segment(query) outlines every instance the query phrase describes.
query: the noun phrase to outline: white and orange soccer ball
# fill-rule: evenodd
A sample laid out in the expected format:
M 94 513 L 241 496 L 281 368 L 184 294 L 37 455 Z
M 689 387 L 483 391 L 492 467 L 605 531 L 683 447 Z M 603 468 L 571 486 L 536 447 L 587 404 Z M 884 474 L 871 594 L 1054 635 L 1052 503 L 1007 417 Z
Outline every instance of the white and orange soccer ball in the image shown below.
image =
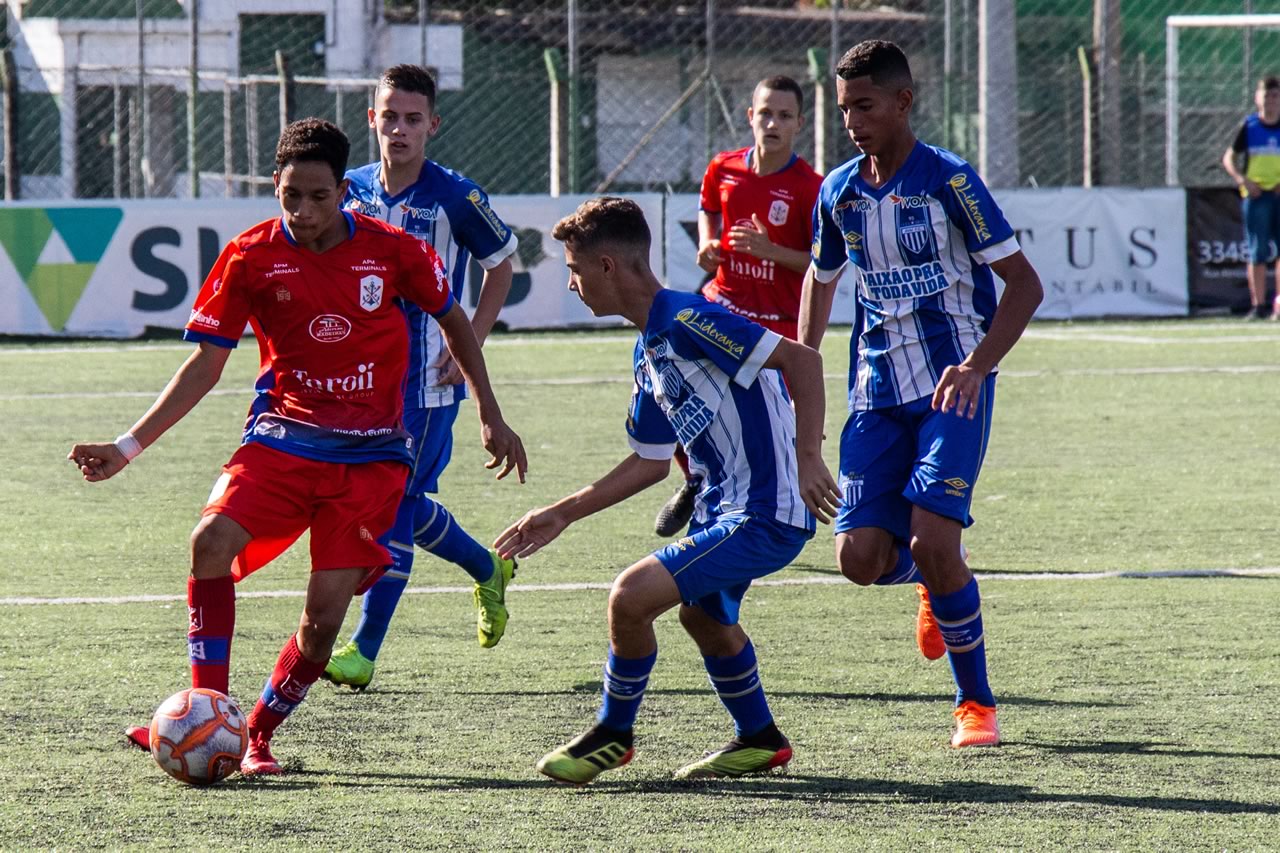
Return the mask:
M 246 717 L 233 699 L 215 690 L 200 688 L 191 688 L 176 693 L 164 701 L 155 712 L 150 725 L 149 742 L 152 755 L 161 768 L 178 781 L 191 785 L 211 785 L 238 771 L 248 745 L 248 726 Z

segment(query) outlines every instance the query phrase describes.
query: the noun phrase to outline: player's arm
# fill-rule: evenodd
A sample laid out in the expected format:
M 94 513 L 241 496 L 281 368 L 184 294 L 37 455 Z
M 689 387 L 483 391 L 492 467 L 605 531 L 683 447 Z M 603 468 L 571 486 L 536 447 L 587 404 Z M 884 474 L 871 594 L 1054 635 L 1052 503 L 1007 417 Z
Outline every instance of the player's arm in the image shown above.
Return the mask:
M 165 432 L 185 416 L 217 383 L 230 353 L 230 348 L 202 341 L 178 370 L 153 404 L 128 432 L 113 443 L 91 443 L 75 444 L 67 457 L 79 467 L 85 480 L 92 482 L 106 480 L 123 469 L 134 456 L 153 443 Z
M 822 357 L 816 349 L 782 338 L 763 364 L 764 368 L 778 369 L 782 374 L 794 403 L 796 419 L 796 447 L 800 493 L 807 507 L 817 520 L 827 525 L 838 509 L 841 495 L 836 483 L 823 459 L 821 449 L 825 416 L 825 390 Z
M 734 251 L 741 252 L 766 260 L 771 260 L 795 272 L 803 272 L 807 269 L 810 259 L 809 251 L 795 250 L 775 243 L 770 240 L 766 227 L 758 215 L 752 214 L 752 226 L 736 225 L 729 229 L 729 248 Z
M 452 302 L 451 307 L 443 314 L 436 317 L 444 338 L 474 396 L 481 424 L 482 444 L 492 457 L 485 467 L 491 469 L 503 465 L 496 478 L 503 479 L 514 469 L 521 483 L 525 482 L 527 460 L 521 439 L 505 422 L 490 383 L 483 355 L 470 321 L 458 303 Z
M 810 261 L 803 280 L 799 311 L 799 342 L 818 351 L 828 325 L 837 284 L 848 260 L 845 239 L 841 231 L 835 224 L 830 213 L 830 202 L 825 201 L 820 190 L 818 202 L 814 205 L 812 217 L 814 239 L 812 244 Z
M 490 333 L 509 294 L 513 278 L 513 266 L 509 256 L 492 268 L 484 270 L 478 300 L 471 319 L 472 329 L 477 340 L 482 346 Z M 447 350 L 440 363 L 441 373 L 437 383 L 441 385 L 453 385 L 463 381 L 462 372 Z
M 1242 127 L 1232 145 L 1227 148 L 1222 157 L 1222 166 L 1238 187 L 1245 189 L 1250 198 L 1255 198 L 1262 194 L 1261 187 L 1239 170 L 1238 157 L 1245 152 L 1247 144 L 1246 128 Z
M 697 263 L 705 272 L 715 273 L 722 259 L 721 246 L 721 240 L 723 218 L 721 213 L 703 210 L 699 210 L 698 217 L 698 226 L 699 242 L 697 256 Z
M 1005 283 L 1005 288 L 986 336 L 961 364 L 947 367 L 940 378 L 932 399 L 932 407 L 943 412 L 955 410 L 956 414 L 971 418 L 976 414 L 983 382 L 999 362 L 1012 348 L 1022 335 L 1043 298 L 1043 289 L 1038 275 L 1022 251 L 1017 251 L 1007 257 L 991 262 L 990 267 Z
M 810 265 L 803 279 L 798 329 L 799 333 L 799 342 L 815 350 L 820 349 L 821 343 L 827 329 L 839 275 L 826 282 L 818 281 L 814 267 Z
M 524 557 L 534 553 L 552 541 L 572 523 L 623 501 L 666 479 L 670 466 L 670 458 L 652 459 L 632 453 L 604 477 L 548 506 L 533 510 L 501 533 L 493 545 L 503 558 Z

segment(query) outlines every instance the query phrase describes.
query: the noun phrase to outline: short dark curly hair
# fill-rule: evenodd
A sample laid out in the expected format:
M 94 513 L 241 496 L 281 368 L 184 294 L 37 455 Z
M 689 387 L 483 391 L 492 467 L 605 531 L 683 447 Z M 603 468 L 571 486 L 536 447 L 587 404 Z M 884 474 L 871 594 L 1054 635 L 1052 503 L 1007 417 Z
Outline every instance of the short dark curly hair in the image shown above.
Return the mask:
M 425 95 L 433 111 L 436 103 L 437 84 L 431 73 L 425 68 L 412 64 L 398 64 L 383 71 L 375 88 L 375 98 L 378 89 L 387 88 Z
M 836 67 L 836 76 L 841 79 L 849 80 L 868 75 L 876 86 L 899 89 L 913 88 L 914 84 L 908 60 L 902 49 L 892 42 L 880 40 L 866 40 L 854 46 L 843 55 Z
M 632 200 L 619 197 L 605 196 L 584 201 L 574 212 L 558 221 L 552 229 L 552 237 L 578 251 L 592 251 L 606 244 L 621 245 L 647 257 L 651 242 L 651 232 L 640 206 Z
M 349 140 L 340 128 L 325 120 L 312 117 L 290 123 L 280 135 L 276 150 L 275 167 L 278 172 L 291 162 L 325 162 L 332 169 L 336 183 L 340 183 L 346 172 L 350 149 Z

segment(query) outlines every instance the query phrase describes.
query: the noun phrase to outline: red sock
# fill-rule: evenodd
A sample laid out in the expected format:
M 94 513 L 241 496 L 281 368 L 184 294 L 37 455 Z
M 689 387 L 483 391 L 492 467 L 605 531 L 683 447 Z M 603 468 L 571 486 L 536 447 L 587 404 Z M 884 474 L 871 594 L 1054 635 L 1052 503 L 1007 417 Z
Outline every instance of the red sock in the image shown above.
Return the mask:
M 678 466 L 681 470 L 686 480 L 691 478 L 689 466 L 689 461 L 686 453 L 681 445 L 677 444 L 673 457 Z
M 272 674 L 248 719 L 250 738 L 270 739 L 276 729 L 304 699 L 311 685 L 317 681 L 323 672 L 328 660 L 317 663 L 305 659 L 299 650 L 295 635 L 289 638 L 282 649 Z
M 189 609 L 188 645 L 193 687 L 211 689 L 228 694 L 228 680 L 230 648 L 235 618 L 235 591 L 232 576 L 228 576 L 208 579 L 188 578 L 187 592 Z

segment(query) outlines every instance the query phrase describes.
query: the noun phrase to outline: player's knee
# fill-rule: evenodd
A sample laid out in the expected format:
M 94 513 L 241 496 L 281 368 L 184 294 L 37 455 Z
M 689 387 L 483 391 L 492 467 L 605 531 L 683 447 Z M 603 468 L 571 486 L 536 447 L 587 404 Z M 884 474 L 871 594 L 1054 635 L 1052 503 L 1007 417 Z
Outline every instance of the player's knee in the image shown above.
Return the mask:
M 621 626 L 626 627 L 643 625 L 648 619 L 648 609 L 641 600 L 639 596 L 630 591 L 625 587 L 616 584 L 611 591 L 608 606 L 608 617 L 611 626 Z
M 959 548 L 931 539 L 923 539 L 918 536 L 913 536 L 910 543 L 911 554 L 915 562 L 926 575 L 945 569 L 951 564 L 959 561 Z
M 345 616 L 345 611 L 322 607 L 318 608 L 307 607 L 304 611 L 298 634 L 299 646 L 304 655 L 312 659 L 319 659 L 321 651 L 331 649 L 338 635 Z
M 881 549 L 870 547 L 866 544 L 857 542 L 847 537 L 840 536 L 837 545 L 837 564 L 842 574 L 853 583 L 864 586 L 873 584 L 884 572 L 885 555 L 881 553 Z
M 227 531 L 215 521 L 218 516 L 206 516 L 191 533 L 190 543 L 193 576 L 201 578 L 222 576 L 229 573 L 231 565 L 241 546 L 239 540 L 229 535 Z

